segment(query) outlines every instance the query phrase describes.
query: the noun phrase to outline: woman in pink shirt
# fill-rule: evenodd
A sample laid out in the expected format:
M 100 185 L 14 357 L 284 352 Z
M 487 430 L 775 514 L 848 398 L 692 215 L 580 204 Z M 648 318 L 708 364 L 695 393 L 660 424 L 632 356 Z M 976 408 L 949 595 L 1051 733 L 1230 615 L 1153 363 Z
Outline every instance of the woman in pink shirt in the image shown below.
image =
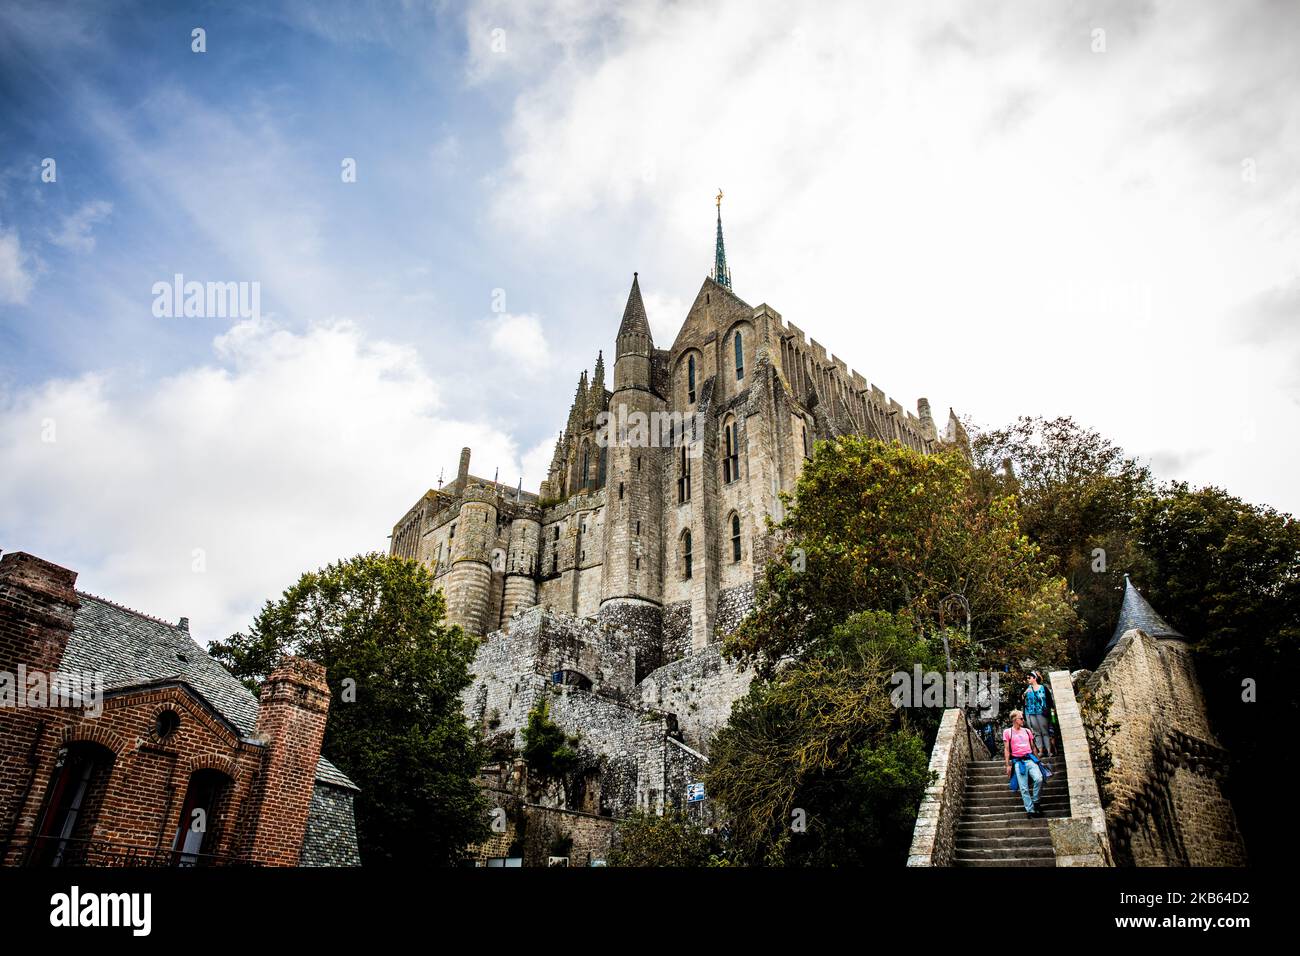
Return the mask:
M 1032 818 L 1043 816 L 1038 806 L 1043 777 L 1037 762 L 1038 745 L 1033 733 L 1025 725 L 1023 712 L 1014 709 L 1011 713 L 1012 726 L 1004 732 L 1004 759 L 1008 779 L 1013 771 L 1013 762 L 1019 790 L 1027 815 Z M 1029 789 L 1032 780 L 1032 795 Z

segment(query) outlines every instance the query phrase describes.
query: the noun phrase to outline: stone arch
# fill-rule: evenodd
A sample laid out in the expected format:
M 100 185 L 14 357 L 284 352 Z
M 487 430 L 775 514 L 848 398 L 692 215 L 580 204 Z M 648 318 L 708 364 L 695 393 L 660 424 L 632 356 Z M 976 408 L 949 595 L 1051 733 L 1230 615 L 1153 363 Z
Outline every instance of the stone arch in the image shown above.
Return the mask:
M 673 368 L 672 383 L 672 391 L 673 407 L 680 409 L 694 407 L 700 399 L 706 375 L 702 352 L 696 348 L 692 347 L 684 350 L 678 357 Z M 690 384 L 692 362 L 694 366 L 695 385 L 693 399 Z

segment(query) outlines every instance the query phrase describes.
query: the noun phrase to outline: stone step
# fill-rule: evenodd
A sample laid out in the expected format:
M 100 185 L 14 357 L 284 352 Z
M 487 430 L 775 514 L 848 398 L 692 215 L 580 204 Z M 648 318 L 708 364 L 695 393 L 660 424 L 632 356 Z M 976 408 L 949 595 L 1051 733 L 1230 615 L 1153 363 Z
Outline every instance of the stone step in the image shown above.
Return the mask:
M 977 793 L 1001 791 L 1010 792 L 1009 780 L 996 780 L 987 782 L 976 782 L 968 781 L 965 788 L 968 793 L 973 792 Z M 1042 784 L 1042 790 L 1051 789 L 1068 790 L 1067 781 L 1061 780 L 1054 776 Z
M 995 768 L 989 768 L 967 769 L 967 780 L 1006 779 L 1009 775 L 1001 764 Z M 1052 766 L 1053 776 L 1065 776 L 1068 772 L 1063 766 Z
M 962 822 L 972 822 L 976 821 L 986 823 L 1019 822 L 1030 823 L 1052 819 L 1070 818 L 1069 810 L 1045 809 L 1043 817 L 1035 818 L 1027 817 L 1023 807 L 1013 810 L 993 808 L 987 812 L 974 815 L 968 814 L 962 817 Z
M 969 867 L 977 866 L 998 867 L 1016 867 L 1020 866 L 1041 867 L 1052 867 L 1056 865 L 1054 857 L 1010 858 L 991 859 L 987 858 L 971 858 L 956 856 L 954 860 L 954 866 Z
M 1019 795 L 1008 792 L 1003 794 L 995 796 L 968 798 L 965 804 L 965 811 L 972 813 L 980 813 L 1000 809 L 1013 809 L 1017 807 L 1024 810 L 1024 804 Z M 1040 809 L 1069 809 L 1071 802 L 1065 796 L 1040 795 L 1038 805 Z
M 992 850 L 1004 850 L 1029 849 L 1035 851 L 1041 850 L 1052 851 L 1052 843 L 1049 837 L 1032 836 L 1018 837 L 958 838 L 955 844 L 956 852 Z M 1033 854 L 1010 854 L 1014 855 L 1035 855 Z
M 1020 821 L 1007 821 L 991 820 L 984 817 L 964 818 L 958 822 L 956 832 L 958 836 L 966 834 L 1005 833 L 1036 833 L 1047 834 L 1049 830 L 1046 818 L 1025 818 L 1022 813 Z

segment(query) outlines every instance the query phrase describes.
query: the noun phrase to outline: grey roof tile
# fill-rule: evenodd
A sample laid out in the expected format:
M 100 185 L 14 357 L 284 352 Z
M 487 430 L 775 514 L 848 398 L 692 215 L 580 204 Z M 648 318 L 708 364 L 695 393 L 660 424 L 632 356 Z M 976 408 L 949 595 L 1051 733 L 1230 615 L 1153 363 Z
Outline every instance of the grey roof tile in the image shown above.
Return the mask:
M 61 664 L 62 668 L 102 672 L 105 691 L 169 681 L 182 681 L 194 689 L 245 737 L 254 736 L 259 702 L 253 694 L 190 636 L 188 630 L 128 609 L 93 595 L 77 592 L 81 601 Z M 318 763 L 315 779 L 333 785 L 358 789 L 356 785 L 323 756 Z
M 1139 592 L 1126 575 L 1124 595 L 1115 631 L 1105 649 L 1107 653 L 1118 643 L 1123 634 L 1132 629 L 1140 629 L 1153 638 L 1187 639 L 1182 634 L 1171 627 L 1154 609 Z

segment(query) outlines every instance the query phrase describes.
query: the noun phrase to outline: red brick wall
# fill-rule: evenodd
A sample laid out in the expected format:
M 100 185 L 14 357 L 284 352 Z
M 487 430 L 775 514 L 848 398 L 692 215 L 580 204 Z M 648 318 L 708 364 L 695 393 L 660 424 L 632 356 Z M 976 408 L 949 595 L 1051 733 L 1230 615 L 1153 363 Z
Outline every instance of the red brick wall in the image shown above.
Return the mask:
M 0 557 L 0 670 L 16 675 L 19 664 L 46 672 L 56 669 L 64 653 L 79 602 L 74 589 L 77 573 L 18 551 Z M 25 797 L 36 785 L 38 768 L 54 711 L 0 708 L 0 848 L 5 845 L 18 823 Z
M 105 746 L 113 755 L 112 766 L 88 806 L 92 810 L 76 837 L 149 852 L 170 852 L 178 830 L 192 773 L 206 768 L 222 771 L 231 781 L 207 821 L 211 839 L 203 852 L 250 859 L 269 865 L 296 865 L 303 841 L 328 709 L 328 694 L 321 666 L 287 657 L 263 688 L 257 730 L 261 742 L 247 742 L 186 685 L 124 691 L 104 697 L 102 713 L 96 719 L 70 708 L 0 708 L 0 864 L 13 865 L 22 860 L 48 802 L 60 752 L 65 745 L 87 740 Z M 62 657 L 78 605 L 74 572 L 20 553 L 0 559 L 0 670 L 16 672 L 19 662 L 34 670 L 55 671 Z M 176 711 L 180 726 L 166 738 L 157 735 L 158 717 L 165 710 Z
M 286 657 L 261 688 L 257 729 L 258 737 L 266 742 L 267 753 L 259 798 L 259 811 L 254 825 L 252 853 L 255 859 L 270 865 L 297 865 L 305 832 L 316 770 L 330 702 L 324 667 L 301 658 Z

